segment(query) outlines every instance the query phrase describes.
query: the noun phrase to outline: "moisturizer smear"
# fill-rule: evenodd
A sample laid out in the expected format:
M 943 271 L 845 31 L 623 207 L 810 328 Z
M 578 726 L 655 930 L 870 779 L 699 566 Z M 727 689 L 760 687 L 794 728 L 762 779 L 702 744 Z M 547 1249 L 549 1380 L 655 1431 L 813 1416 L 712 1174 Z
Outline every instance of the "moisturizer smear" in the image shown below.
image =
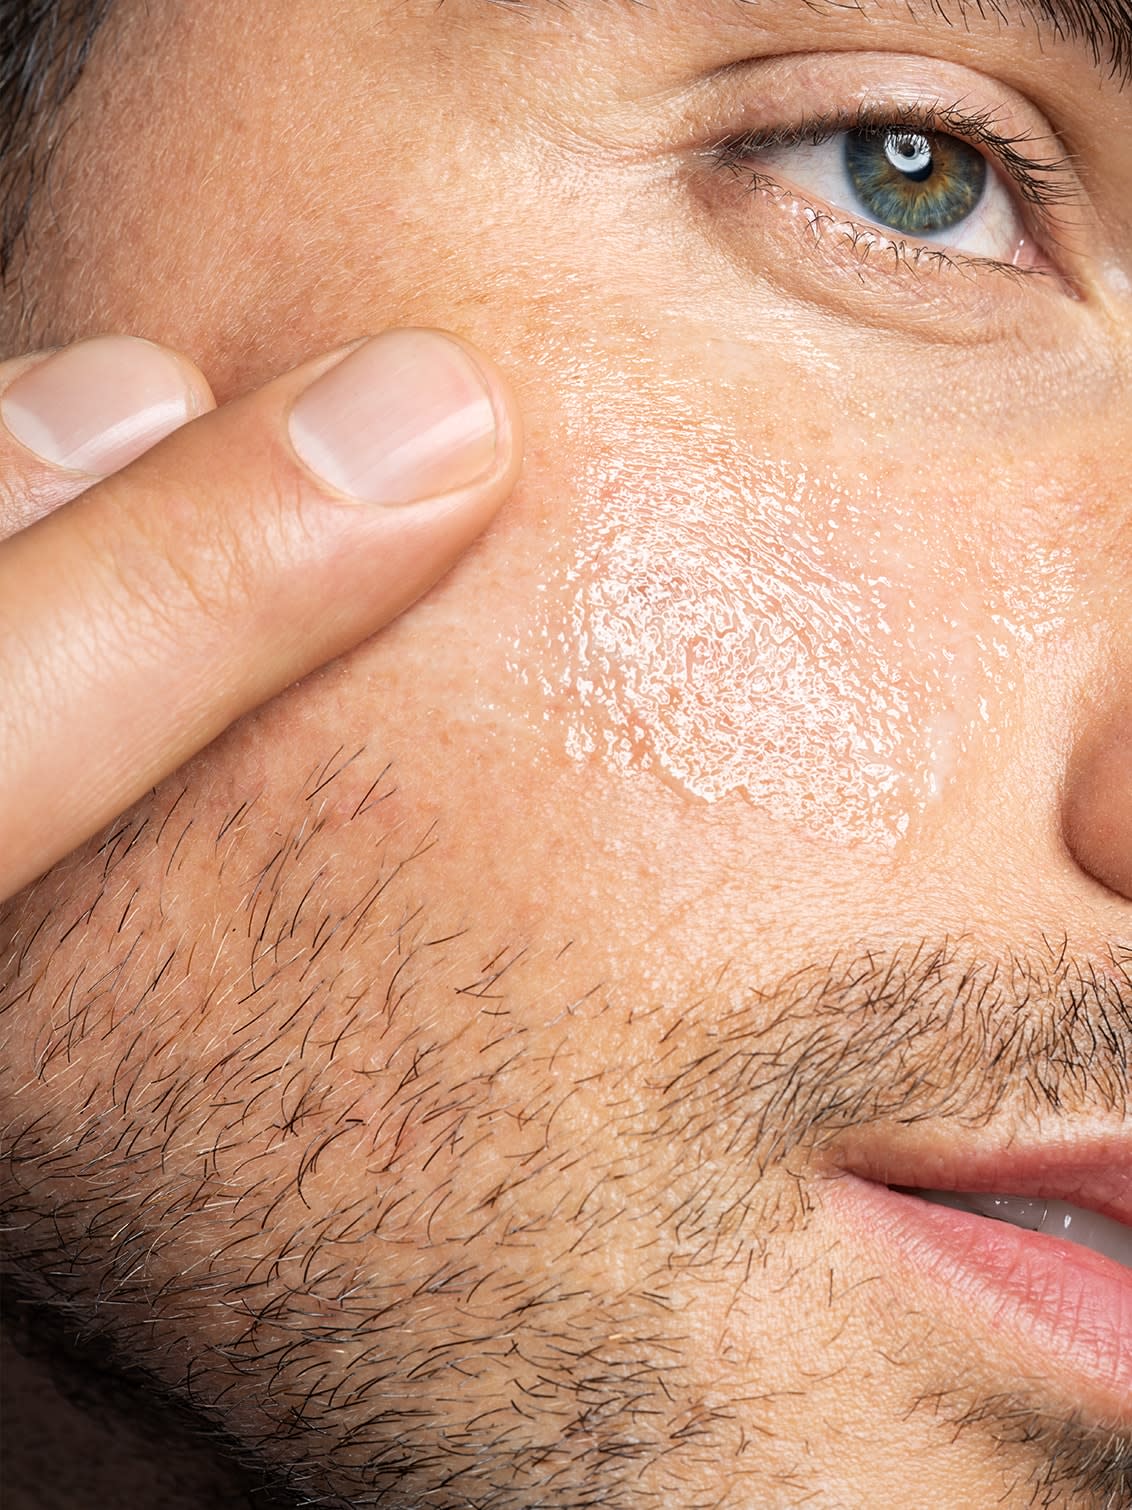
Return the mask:
M 862 506 L 843 485 L 774 463 L 700 457 L 645 467 L 628 446 L 618 462 L 607 462 L 591 478 L 575 556 L 562 569 L 568 664 L 554 701 L 571 709 L 567 748 L 576 759 L 653 772 L 692 797 L 713 804 L 732 797 L 754 804 L 773 819 L 806 829 L 827 840 L 894 845 L 907 831 L 913 815 L 945 787 L 963 748 L 963 720 L 955 715 L 955 672 L 969 656 L 961 607 L 951 616 L 919 601 L 925 586 L 924 542 L 888 522 L 878 529 L 875 504 Z

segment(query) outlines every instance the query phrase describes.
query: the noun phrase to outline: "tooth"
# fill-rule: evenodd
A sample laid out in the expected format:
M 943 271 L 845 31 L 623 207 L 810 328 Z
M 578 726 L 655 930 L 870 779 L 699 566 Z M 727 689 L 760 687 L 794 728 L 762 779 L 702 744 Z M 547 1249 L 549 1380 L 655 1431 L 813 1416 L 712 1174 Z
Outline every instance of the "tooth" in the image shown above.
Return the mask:
M 1086 1247 L 1132 1269 L 1132 1229 L 1094 1212 L 1080 1209 L 1060 1201 L 1051 1201 L 1040 1230 Z
M 982 1193 L 966 1193 L 921 1190 L 911 1192 L 928 1201 L 1061 1238 L 1094 1251 L 1132 1269 L 1132 1228 L 1094 1212 L 1075 1207 L 1063 1201 Z
M 1048 1203 L 1042 1199 L 976 1194 L 970 1198 L 973 1208 L 981 1214 L 990 1218 L 1007 1222 L 1031 1231 L 1047 1230 L 1044 1225 L 1047 1218 Z
M 1049 1205 L 1045 1200 L 978 1193 L 966 1194 L 942 1191 L 918 1191 L 917 1194 L 928 1201 L 1020 1226 L 1032 1231 L 1041 1230 Z

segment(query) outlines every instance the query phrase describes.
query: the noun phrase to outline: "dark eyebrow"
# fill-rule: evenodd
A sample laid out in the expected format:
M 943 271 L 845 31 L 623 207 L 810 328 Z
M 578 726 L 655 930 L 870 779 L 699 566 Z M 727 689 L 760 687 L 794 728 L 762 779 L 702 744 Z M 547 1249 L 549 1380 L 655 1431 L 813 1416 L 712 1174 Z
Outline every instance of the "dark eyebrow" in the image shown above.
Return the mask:
M 1132 82 L 1132 0 L 905 0 L 911 18 L 966 29 L 993 22 L 1008 25 L 1012 20 L 1085 47 L 1095 67 L 1124 83 Z M 800 0 L 811 10 L 833 12 L 855 10 L 865 16 L 874 6 L 874 0 Z M 570 11 L 595 0 L 542 0 L 546 4 Z M 496 4 L 517 9 L 533 8 L 537 0 L 492 0 Z M 771 0 L 730 0 L 735 5 L 756 8 Z M 649 0 L 632 0 L 633 4 L 649 9 Z

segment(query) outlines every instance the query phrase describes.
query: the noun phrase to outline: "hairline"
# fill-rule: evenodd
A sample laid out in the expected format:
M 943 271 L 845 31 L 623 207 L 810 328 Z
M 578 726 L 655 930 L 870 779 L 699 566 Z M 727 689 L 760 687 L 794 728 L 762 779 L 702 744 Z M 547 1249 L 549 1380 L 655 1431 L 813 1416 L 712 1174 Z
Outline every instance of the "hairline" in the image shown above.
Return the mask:
M 96 39 L 111 8 L 112 0 L 0 0 L 0 287 L 6 282 L 26 233 L 35 198 L 42 187 L 58 137 L 54 129 L 63 106 L 78 83 Z

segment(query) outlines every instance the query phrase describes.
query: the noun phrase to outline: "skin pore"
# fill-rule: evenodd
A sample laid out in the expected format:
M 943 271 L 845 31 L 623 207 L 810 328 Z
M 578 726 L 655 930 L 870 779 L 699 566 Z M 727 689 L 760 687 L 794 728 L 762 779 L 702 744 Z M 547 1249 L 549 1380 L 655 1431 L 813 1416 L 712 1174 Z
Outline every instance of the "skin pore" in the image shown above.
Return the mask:
M 921 1281 L 839 1220 L 836 1196 L 850 1149 L 1058 1145 L 1127 1128 L 1132 1014 L 1128 897 L 1100 886 L 1063 827 L 1077 758 L 1129 701 L 1130 95 L 1102 47 L 1029 16 L 662 0 L 652 6 L 447 3 L 121 1 L 74 97 L 4 334 L 6 351 L 118 328 L 170 343 L 197 359 L 223 401 L 317 350 L 394 321 L 449 327 L 490 350 L 520 387 L 531 438 L 523 484 L 497 524 L 436 592 L 390 631 L 250 718 L 0 913 L 4 1193 L 11 1259 L 34 1294 L 61 1304 L 320 1502 L 413 1507 L 1120 1506 L 1132 1492 L 1132 1420 L 1104 1383 L 1051 1367 L 1013 1329 Z M 913 103 L 965 115 L 1047 168 L 1056 192 L 1000 224 L 1003 266 L 869 231 L 813 187 L 788 129 L 879 99 L 898 121 Z

